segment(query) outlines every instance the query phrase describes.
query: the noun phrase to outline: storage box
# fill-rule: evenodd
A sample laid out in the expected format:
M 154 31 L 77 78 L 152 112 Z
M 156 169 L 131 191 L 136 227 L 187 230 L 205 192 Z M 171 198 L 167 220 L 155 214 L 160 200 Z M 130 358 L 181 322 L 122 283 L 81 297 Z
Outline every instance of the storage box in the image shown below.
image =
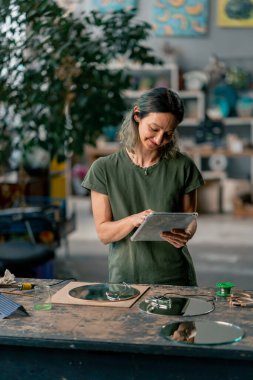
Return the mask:
M 236 179 L 225 179 L 222 183 L 222 211 L 225 212 L 233 212 L 234 210 L 234 203 L 235 199 L 239 197 L 240 195 L 245 193 L 250 192 L 250 187 L 251 189 L 250 183 L 248 180 Z
M 200 213 L 219 213 L 221 208 L 220 202 L 221 200 L 221 181 L 218 179 L 207 179 L 204 186 L 198 189 L 197 204 L 197 211 Z
M 233 204 L 234 206 L 233 212 L 234 210 L 234 215 L 240 217 L 252 217 L 253 219 L 253 197 L 251 193 L 245 193 L 245 194 L 235 197 Z

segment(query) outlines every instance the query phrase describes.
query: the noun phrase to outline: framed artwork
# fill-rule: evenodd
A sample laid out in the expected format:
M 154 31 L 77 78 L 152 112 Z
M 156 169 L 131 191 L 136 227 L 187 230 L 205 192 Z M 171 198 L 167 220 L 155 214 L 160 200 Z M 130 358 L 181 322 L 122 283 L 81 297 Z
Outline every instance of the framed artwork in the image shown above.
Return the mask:
M 217 24 L 219 27 L 246 28 L 253 28 L 253 0 L 218 0 L 217 9 Z
M 207 34 L 208 24 L 208 0 L 153 0 L 152 11 L 152 19 L 153 31 L 156 36 L 198 36 Z
M 95 9 L 103 13 L 117 11 L 121 10 L 125 10 L 127 11 L 137 7 L 137 0 L 93 0 L 93 4 Z

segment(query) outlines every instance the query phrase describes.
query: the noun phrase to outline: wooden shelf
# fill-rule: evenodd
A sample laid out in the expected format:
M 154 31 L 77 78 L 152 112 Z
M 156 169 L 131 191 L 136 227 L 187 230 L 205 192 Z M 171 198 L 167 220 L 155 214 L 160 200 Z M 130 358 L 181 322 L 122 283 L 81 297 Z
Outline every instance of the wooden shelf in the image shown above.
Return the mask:
M 85 145 L 85 154 L 89 165 L 91 165 L 97 158 L 109 155 L 110 154 L 114 153 L 119 150 L 120 146 L 119 143 L 104 143 L 104 144 L 96 147 L 89 145 Z
M 179 127 L 183 126 L 190 127 L 198 127 L 198 126 L 202 120 L 197 118 L 184 118 L 184 119 L 180 125 L 179 126 Z
M 236 126 L 249 125 L 253 124 L 253 117 L 249 117 L 245 118 L 241 117 L 229 117 L 224 119 L 223 118 L 223 123 L 228 126 Z
M 184 152 L 192 156 L 209 157 L 213 155 L 222 155 L 228 157 L 253 157 L 253 149 L 245 149 L 241 152 L 233 152 L 227 149 L 223 148 L 216 149 L 210 148 L 199 147 L 195 147 L 190 149 L 184 149 Z

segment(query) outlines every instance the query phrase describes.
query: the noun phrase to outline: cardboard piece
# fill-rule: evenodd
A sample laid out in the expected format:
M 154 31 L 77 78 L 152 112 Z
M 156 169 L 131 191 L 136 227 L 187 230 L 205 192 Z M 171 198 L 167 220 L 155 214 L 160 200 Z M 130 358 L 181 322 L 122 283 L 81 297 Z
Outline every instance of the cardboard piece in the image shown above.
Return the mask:
M 139 285 L 133 285 L 133 287 L 139 290 L 140 294 L 133 298 L 127 300 L 117 301 L 105 301 L 83 300 L 69 296 L 69 291 L 74 288 L 86 285 L 95 285 L 95 283 L 77 282 L 71 282 L 57 292 L 52 296 L 52 303 L 59 304 L 64 304 L 79 305 L 88 306 L 119 307 L 123 307 L 128 308 L 132 306 L 149 288 L 149 286 Z

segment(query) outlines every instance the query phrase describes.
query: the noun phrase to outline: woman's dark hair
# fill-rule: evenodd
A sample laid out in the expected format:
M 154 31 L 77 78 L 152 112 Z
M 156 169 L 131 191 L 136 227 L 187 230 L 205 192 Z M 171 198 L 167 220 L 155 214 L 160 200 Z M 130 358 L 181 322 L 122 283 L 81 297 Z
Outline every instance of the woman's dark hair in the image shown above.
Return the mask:
M 135 106 L 139 109 L 138 115 L 140 119 L 145 118 L 150 113 L 170 113 L 174 115 L 178 123 L 178 124 L 183 120 L 184 114 L 184 108 L 182 100 L 176 92 L 170 89 L 165 88 L 155 88 L 148 91 L 141 95 L 134 105 L 131 111 L 127 114 L 119 132 L 119 137 L 121 142 L 128 150 L 133 152 L 135 147 L 139 140 L 138 125 L 134 118 L 134 108 Z M 171 141 L 163 148 L 163 155 L 168 158 L 171 157 L 175 157 L 176 153 L 179 149 L 177 145 L 177 136 L 174 134 Z
M 178 94 L 170 89 L 164 88 L 155 88 L 143 94 L 136 103 L 140 111 L 140 118 L 147 116 L 150 112 L 159 113 L 169 113 L 173 114 L 176 118 L 179 124 L 183 120 L 184 114 L 184 108 L 183 103 L 181 99 Z

